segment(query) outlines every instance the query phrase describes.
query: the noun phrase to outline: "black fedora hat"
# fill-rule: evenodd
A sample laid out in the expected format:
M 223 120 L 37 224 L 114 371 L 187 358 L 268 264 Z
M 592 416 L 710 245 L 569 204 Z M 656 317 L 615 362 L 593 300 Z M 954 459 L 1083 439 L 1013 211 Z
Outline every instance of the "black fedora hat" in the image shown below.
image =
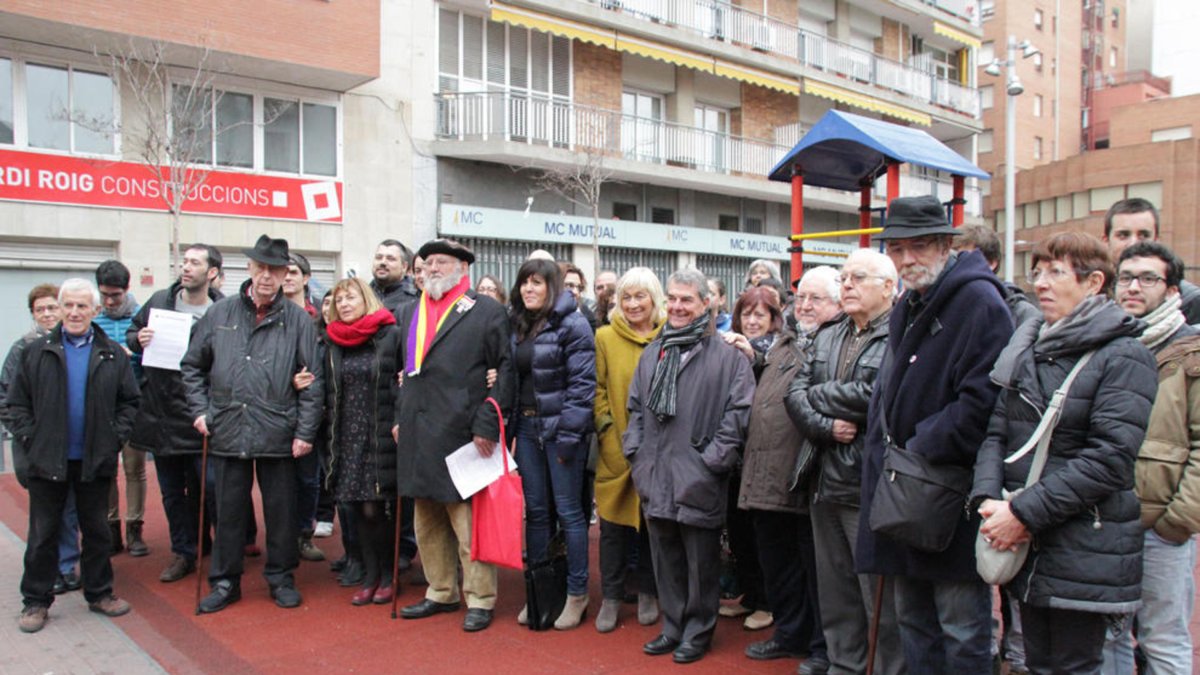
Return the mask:
M 423 259 L 427 259 L 430 255 L 437 254 L 443 254 L 451 256 L 470 264 L 475 263 L 475 255 L 468 247 L 454 240 L 442 238 L 438 238 L 424 243 L 416 254 Z
M 288 242 L 284 239 L 273 239 L 264 233 L 259 238 L 253 248 L 242 249 L 243 254 L 249 258 L 263 264 L 274 266 L 288 266 L 290 261 Z
M 883 232 L 873 235 L 876 240 L 907 239 L 933 235 L 957 235 L 962 233 L 948 222 L 945 208 L 936 197 L 927 195 L 914 197 L 902 197 L 894 199 L 888 207 Z

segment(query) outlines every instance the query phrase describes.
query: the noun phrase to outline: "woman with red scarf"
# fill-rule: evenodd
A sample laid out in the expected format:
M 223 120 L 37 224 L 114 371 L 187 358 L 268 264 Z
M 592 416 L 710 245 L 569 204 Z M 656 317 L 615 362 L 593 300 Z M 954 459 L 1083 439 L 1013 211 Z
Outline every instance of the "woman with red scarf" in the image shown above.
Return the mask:
M 396 444 L 390 432 L 396 391 L 397 354 L 401 339 L 393 315 L 382 306 L 374 292 L 359 278 L 341 279 L 333 288 L 333 303 L 327 313 L 326 404 L 330 433 L 330 457 L 326 473 L 328 484 L 337 502 L 353 509 L 365 571 L 363 585 L 350 599 L 355 606 L 391 603 L 394 588 L 394 507 L 396 495 Z

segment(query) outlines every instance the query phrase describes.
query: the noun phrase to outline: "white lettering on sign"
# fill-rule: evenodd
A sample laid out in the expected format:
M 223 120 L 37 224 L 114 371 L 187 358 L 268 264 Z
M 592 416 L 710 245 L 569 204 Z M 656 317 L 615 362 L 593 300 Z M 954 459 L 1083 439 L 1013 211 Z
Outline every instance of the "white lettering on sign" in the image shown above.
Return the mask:
M 37 172 L 38 178 L 37 188 L 41 189 L 83 192 L 91 192 L 94 188 L 94 181 L 92 175 L 65 171 L 54 171 L 42 169 Z
M 0 167 L 0 186 L 17 187 L 31 187 L 29 168 L 16 167 Z

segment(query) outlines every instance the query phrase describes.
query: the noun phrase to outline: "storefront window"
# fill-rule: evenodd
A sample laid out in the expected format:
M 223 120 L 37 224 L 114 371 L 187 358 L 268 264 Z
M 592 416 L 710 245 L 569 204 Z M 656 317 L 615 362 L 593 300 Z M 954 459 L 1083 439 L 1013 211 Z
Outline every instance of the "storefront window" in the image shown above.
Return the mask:
M 303 173 L 333 176 L 337 174 L 337 140 L 336 107 L 305 102 L 302 109 L 303 127 Z

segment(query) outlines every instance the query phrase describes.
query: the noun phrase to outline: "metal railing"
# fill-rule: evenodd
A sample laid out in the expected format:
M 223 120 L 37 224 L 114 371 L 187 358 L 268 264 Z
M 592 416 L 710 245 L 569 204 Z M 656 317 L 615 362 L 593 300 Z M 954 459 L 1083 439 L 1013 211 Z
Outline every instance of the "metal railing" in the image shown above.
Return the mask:
M 900 178 L 900 195 L 905 197 L 931 195 L 936 197 L 944 203 L 953 199 L 953 185 L 951 181 L 944 180 L 911 174 L 902 174 Z M 964 209 L 966 214 L 974 216 L 982 216 L 982 191 L 977 187 L 966 185 L 964 189 L 964 198 L 966 202 Z M 874 188 L 875 195 L 882 199 L 886 199 L 886 176 L 881 176 L 876 182 Z
M 709 38 L 792 59 L 806 66 L 899 93 L 923 102 L 945 107 L 977 118 L 981 110 L 978 91 L 908 64 L 888 59 L 872 52 L 802 29 L 795 25 L 718 0 L 578 0 L 654 22 L 684 28 Z
M 575 104 L 566 100 L 516 92 L 484 92 L 480 93 L 442 93 L 436 95 L 437 115 L 437 137 L 445 139 L 470 140 L 504 140 L 578 151 L 597 151 L 606 155 L 639 161 L 684 167 L 711 173 L 742 174 L 764 178 L 791 146 L 711 131 L 696 127 L 628 115 L 622 112 Z

